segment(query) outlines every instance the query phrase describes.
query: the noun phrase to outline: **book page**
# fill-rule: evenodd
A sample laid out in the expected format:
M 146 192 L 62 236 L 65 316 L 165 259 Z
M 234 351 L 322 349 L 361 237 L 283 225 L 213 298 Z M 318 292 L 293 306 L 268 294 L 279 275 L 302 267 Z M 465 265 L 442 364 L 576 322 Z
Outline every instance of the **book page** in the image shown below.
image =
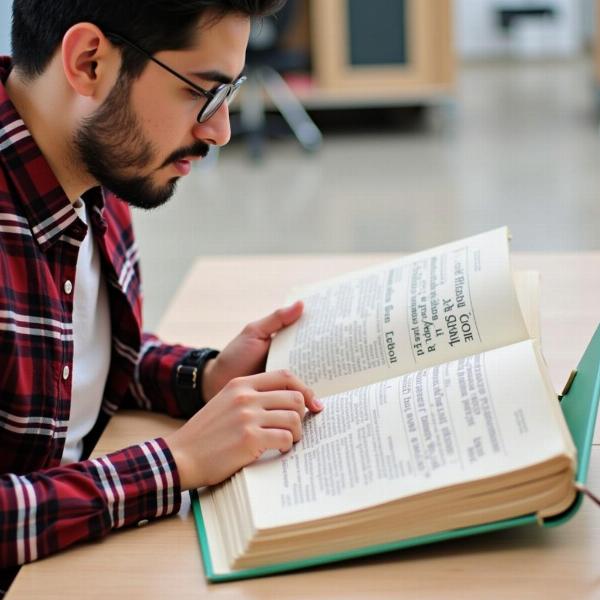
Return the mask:
M 468 357 L 325 398 L 325 411 L 307 417 L 302 438 L 288 454 L 263 459 L 243 469 L 255 527 L 260 529 L 327 517 L 454 485 L 508 473 L 561 456 L 575 460 L 575 451 L 561 413 L 549 405 L 558 402 L 542 372 L 535 341 L 527 341 Z
M 305 311 L 299 321 L 281 332 L 273 339 L 266 369 L 290 368 L 321 397 L 464 356 L 523 340 L 529 337 L 516 294 L 509 262 L 508 235 L 505 227 L 407 257 L 295 291 L 293 299 L 304 299 Z
M 514 284 L 519 304 L 526 326 L 530 339 L 536 339 L 540 345 L 541 343 L 540 307 L 541 301 L 540 278 L 540 272 L 533 270 L 518 270 L 513 273 Z

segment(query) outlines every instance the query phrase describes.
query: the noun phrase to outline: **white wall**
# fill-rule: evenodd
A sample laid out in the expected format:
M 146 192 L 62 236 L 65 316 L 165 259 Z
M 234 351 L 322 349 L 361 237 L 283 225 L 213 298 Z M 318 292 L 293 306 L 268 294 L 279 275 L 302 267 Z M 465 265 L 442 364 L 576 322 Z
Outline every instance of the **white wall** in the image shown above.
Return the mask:
M 10 30 L 12 10 L 12 0 L 0 0 L 0 55 L 10 54 Z
M 550 56 L 556 57 L 571 56 L 581 51 L 584 35 L 583 16 L 585 12 L 584 8 L 588 0 L 455 0 L 456 20 L 456 36 L 459 54 L 466 58 L 473 58 L 502 56 L 506 54 L 525 57 Z M 518 7 L 535 6 L 550 6 L 558 12 L 557 18 L 543 22 L 536 19 L 523 20 L 520 26 L 516 27 L 512 36 L 507 38 L 496 25 L 495 7 Z

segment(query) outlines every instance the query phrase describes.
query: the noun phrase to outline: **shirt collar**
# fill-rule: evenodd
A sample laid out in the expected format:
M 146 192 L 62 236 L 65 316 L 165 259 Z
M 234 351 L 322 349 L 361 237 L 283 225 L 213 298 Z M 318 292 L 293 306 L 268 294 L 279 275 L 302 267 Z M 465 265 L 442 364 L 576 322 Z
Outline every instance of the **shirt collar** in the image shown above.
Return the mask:
M 78 218 L 76 212 L 30 132 L 11 101 L 4 85 L 12 68 L 12 63 L 10 57 L 0 57 L 0 162 L 21 202 L 33 235 L 44 252 L 68 232 L 69 237 L 81 238 L 85 237 L 86 229 Z M 101 212 L 103 206 L 103 193 L 94 193 L 94 202 Z

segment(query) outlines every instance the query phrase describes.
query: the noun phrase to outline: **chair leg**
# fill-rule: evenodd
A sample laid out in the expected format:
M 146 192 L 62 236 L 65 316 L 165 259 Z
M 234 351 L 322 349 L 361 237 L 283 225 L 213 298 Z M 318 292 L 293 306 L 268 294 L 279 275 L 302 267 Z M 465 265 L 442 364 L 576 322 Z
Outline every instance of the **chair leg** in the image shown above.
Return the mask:
M 272 101 L 292 130 L 302 147 L 309 152 L 317 150 L 322 142 L 322 134 L 308 114 L 298 99 L 278 72 L 270 67 L 264 66 L 257 69 L 259 78 Z

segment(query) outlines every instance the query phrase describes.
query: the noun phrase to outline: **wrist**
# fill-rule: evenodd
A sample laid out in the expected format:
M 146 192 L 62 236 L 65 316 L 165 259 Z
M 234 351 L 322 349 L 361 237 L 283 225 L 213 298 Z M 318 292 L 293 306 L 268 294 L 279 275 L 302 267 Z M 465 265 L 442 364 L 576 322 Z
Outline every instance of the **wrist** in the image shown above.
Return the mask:
M 210 358 L 205 364 L 202 379 L 202 387 L 201 392 L 205 403 L 206 403 L 215 396 L 218 391 L 213 384 L 214 374 L 214 368 L 218 357 Z
M 181 491 L 185 491 L 191 489 L 191 482 L 188 474 L 187 461 L 185 457 L 185 453 L 178 448 L 176 440 L 170 437 L 163 438 L 169 449 L 175 463 Z

